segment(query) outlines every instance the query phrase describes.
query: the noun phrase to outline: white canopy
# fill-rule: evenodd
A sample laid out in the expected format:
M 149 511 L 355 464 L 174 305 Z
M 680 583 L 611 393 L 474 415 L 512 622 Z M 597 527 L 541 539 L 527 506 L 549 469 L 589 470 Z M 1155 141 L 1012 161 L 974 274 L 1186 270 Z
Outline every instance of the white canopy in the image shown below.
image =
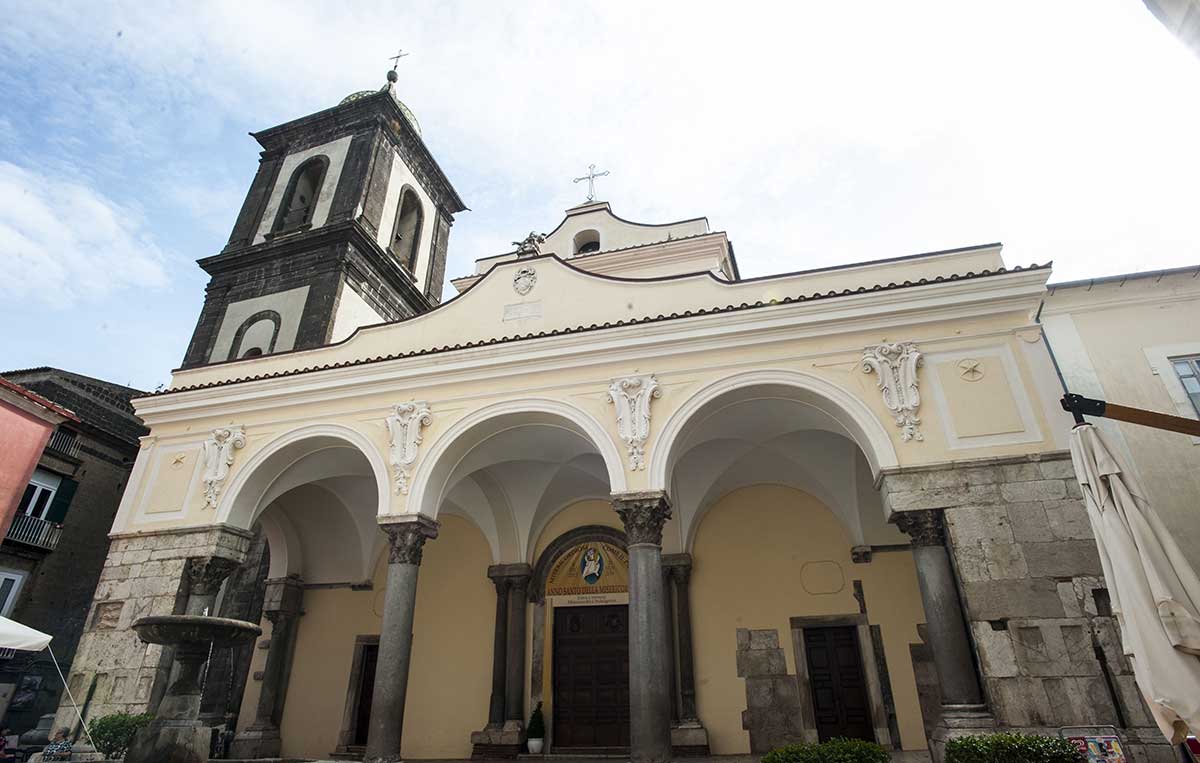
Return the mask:
M 1071 440 L 1072 459 L 1098 546 L 1114 614 L 1119 624 L 1124 648 L 1134 668 L 1135 679 L 1159 728 L 1172 743 L 1182 742 L 1189 728 L 1193 734 L 1200 732 L 1200 581 L 1188 564 L 1172 536 L 1151 507 L 1137 478 L 1091 424 L 1082 424 L 1073 430 Z
M 40 651 L 48 646 L 51 640 L 51 636 L 4 617 L 0 617 L 0 648 L 34 651 Z

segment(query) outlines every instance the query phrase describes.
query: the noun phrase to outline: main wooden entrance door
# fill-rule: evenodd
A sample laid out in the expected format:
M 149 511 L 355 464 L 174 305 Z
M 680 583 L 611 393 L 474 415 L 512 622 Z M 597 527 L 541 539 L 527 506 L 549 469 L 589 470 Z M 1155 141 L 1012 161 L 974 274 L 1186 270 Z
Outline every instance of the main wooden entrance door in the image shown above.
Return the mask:
M 553 637 L 553 745 L 556 750 L 620 751 L 629 746 L 629 704 L 628 609 L 626 605 L 554 608 Z
M 804 641 L 816 723 L 820 742 L 836 737 L 846 737 L 875 741 L 856 628 L 849 626 L 804 628 Z

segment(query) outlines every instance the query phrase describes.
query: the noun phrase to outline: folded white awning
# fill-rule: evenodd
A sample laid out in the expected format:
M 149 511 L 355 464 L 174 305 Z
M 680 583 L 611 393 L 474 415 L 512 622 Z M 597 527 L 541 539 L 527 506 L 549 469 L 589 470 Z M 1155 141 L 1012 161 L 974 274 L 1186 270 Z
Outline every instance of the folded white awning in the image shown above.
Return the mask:
M 51 641 L 51 636 L 4 617 L 0 617 L 0 648 L 34 651 L 39 651 L 46 648 Z

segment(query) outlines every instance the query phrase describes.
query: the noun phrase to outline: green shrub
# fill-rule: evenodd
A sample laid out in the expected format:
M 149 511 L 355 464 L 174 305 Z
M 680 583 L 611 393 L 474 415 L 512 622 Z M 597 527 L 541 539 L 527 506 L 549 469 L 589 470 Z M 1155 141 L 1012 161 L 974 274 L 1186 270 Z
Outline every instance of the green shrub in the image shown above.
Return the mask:
M 88 732 L 98 751 L 110 758 L 123 758 L 128 747 L 137 731 L 153 719 L 153 714 L 140 714 L 136 715 L 122 712 L 93 719 L 88 723 Z
M 526 736 L 531 739 L 540 739 L 545 738 L 545 725 L 541 702 L 539 702 L 532 714 L 529 723 Z
M 1068 741 L 1060 738 L 1012 733 L 998 733 L 986 735 L 966 736 L 950 740 L 946 746 L 945 763 L 1079 763 L 1083 759 L 1074 745 Z
M 762 763 L 889 763 L 890 755 L 878 744 L 855 739 L 836 738 L 820 744 L 793 744 L 778 748 L 765 755 L 762 759 Z

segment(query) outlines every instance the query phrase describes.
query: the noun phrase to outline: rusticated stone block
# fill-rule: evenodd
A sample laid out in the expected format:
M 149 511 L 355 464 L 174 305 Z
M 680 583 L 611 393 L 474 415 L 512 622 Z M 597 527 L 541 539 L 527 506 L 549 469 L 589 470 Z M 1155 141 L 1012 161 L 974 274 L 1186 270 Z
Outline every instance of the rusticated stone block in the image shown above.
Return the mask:
M 1102 575 L 1103 573 L 1097 549 L 1093 542 L 1076 540 L 1024 544 L 1024 555 L 1031 577 L 1053 577 L 1068 578 L 1081 575 Z
M 984 674 L 991 677 L 1017 677 L 1019 673 L 1016 656 L 1009 630 L 998 630 L 985 622 L 972 622 L 971 626 L 980 661 L 980 666 Z
M 1001 484 L 1000 489 L 1000 495 L 1005 502 L 1018 502 L 1060 500 L 1067 496 L 1066 488 L 1063 480 L 1037 480 L 1026 482 L 1013 482 Z
M 964 583 L 967 605 L 971 619 L 980 620 L 995 620 L 1036 617 L 1062 618 L 1065 613 L 1054 581 L 1046 579 L 1026 579 Z
M 948 510 L 945 515 L 951 539 L 956 546 L 985 541 L 1005 543 L 1013 543 L 1015 539 L 1006 507 L 989 505 Z
M 985 541 L 982 545 L 989 578 L 994 580 L 1009 579 L 1022 579 L 1028 577 L 1029 573 L 1020 544 Z
M 1045 502 L 1045 510 L 1054 538 L 1069 540 L 1090 540 L 1094 538 L 1090 520 L 1085 507 L 1079 500 L 1068 500 Z
M 1043 501 L 1008 504 L 1007 511 L 1014 538 L 1019 542 L 1029 541 L 1036 542 L 1045 541 L 1052 538 L 1052 532 Z

